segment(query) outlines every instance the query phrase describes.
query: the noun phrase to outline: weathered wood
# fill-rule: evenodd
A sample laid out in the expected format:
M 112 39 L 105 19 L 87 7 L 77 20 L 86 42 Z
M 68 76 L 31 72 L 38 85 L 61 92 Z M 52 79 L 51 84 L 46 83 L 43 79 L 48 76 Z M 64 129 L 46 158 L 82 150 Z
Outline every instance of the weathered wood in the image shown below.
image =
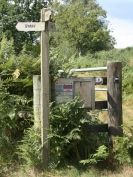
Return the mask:
M 41 34 L 41 131 L 42 149 L 42 158 L 43 168 L 45 168 L 45 170 L 48 166 L 49 158 L 49 143 L 47 138 L 48 138 L 49 121 L 48 116 L 49 118 L 49 38 L 48 25 L 49 21 L 45 22 L 45 31 L 42 31 Z M 47 10 L 45 8 L 41 10 L 41 21 L 44 22 L 45 20 L 45 14 Z
M 96 86 L 95 91 L 103 91 L 107 92 L 107 88 L 100 88 L 102 87 L 98 88 Z
M 16 26 L 17 30 L 20 31 L 26 31 L 24 32 L 31 31 L 44 31 L 45 29 L 45 22 L 18 22 Z
M 83 126 L 83 130 L 89 133 L 94 132 L 94 133 L 103 132 L 108 132 L 108 124 L 99 124 L 95 125 L 85 125 Z
M 41 94 L 40 78 L 40 75 L 34 75 L 33 78 L 33 105 L 34 109 L 33 107 L 34 113 L 34 126 L 36 129 L 40 129 L 41 125 L 41 119 L 40 121 L 41 117 L 40 119 L 41 112 L 40 107 L 41 103 L 40 101 L 41 97 L 40 93 Z
M 74 81 L 74 96 L 79 96 L 81 99 L 82 101 L 83 99 L 84 107 L 90 107 L 93 111 L 95 107 L 95 83 L 94 78 L 90 78 L 90 81 L 86 81 L 81 79 L 81 80 Z
M 95 109 L 98 110 L 107 109 L 107 101 L 95 101 Z M 87 110 L 90 111 L 93 109 L 91 107 L 84 107 L 86 108 L 82 108 Z
M 47 8 L 46 7 L 45 12 L 44 16 L 45 14 L 45 20 L 44 18 L 45 22 L 50 20 L 51 14 L 51 10 Z
M 51 95 L 56 97 L 53 99 L 55 99 L 57 103 L 64 103 L 68 101 L 71 101 L 75 96 L 79 96 L 82 101 L 83 101 L 84 107 L 91 107 L 89 108 L 94 109 L 95 105 L 95 82 L 94 78 L 59 78 L 55 83 L 54 88 L 52 88 L 55 93 L 55 95 L 53 94 Z M 66 88 L 67 86 L 69 87 L 68 89 Z
M 55 82 L 54 87 L 55 85 L 54 89 L 55 95 L 55 99 L 56 103 L 65 103 L 72 100 L 73 98 L 73 79 L 69 78 L 68 79 L 64 78 L 60 78 Z M 68 91 L 64 88 L 66 86 L 71 86 L 71 87 Z
M 115 136 L 116 135 L 122 135 L 122 130 L 121 126 L 123 122 L 122 119 L 122 66 L 121 62 L 112 62 L 107 64 L 107 85 L 108 93 L 107 91 L 108 103 L 108 111 L 109 117 L 108 121 L 109 129 L 110 134 Z
M 75 79 L 80 80 L 78 79 L 82 80 L 80 79 L 85 80 L 92 80 L 90 79 L 94 78 L 95 82 L 95 85 L 107 85 L 107 77 L 82 77 L 83 78 L 80 77 Z
M 95 109 L 99 110 L 103 109 L 107 109 L 107 101 L 96 101 L 95 104 Z

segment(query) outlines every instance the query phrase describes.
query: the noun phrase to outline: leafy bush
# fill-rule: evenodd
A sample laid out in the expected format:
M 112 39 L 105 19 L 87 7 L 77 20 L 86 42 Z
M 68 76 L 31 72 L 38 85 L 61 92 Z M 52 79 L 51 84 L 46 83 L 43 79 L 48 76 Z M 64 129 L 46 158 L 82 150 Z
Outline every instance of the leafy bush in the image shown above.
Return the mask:
M 132 128 L 126 127 L 125 132 L 124 130 L 124 135 L 121 137 L 113 137 L 113 146 L 114 147 L 110 148 L 104 145 L 99 146 L 95 153 L 91 154 L 90 154 L 88 158 L 84 160 L 81 160 L 80 163 L 85 164 L 83 165 L 88 164 L 93 165 L 91 164 L 96 164 L 101 161 L 106 160 L 109 166 L 107 167 L 111 166 L 115 167 L 117 165 L 132 164 L 133 162 L 133 132 Z
M 126 131 L 123 137 L 115 137 L 114 140 L 114 148 L 113 146 L 114 159 L 117 160 L 118 163 L 123 165 L 124 164 L 129 164 L 133 163 L 133 133 L 132 128 L 127 128 L 127 133 Z
M 100 161 L 106 160 L 107 159 L 109 155 L 108 148 L 104 145 L 100 146 L 96 151 L 96 153 L 90 155 L 88 159 L 84 160 L 82 160 L 79 162 L 85 165 L 86 164 L 96 164 Z
M 20 159 L 25 166 L 36 167 L 38 168 L 41 167 L 41 143 L 40 132 L 32 127 L 25 131 L 25 133 L 23 139 L 18 146 L 18 150 L 17 154 L 18 154 Z
M 29 108 L 28 101 L 25 97 L 19 97 L 16 95 L 10 95 L 8 91 L 7 93 L 7 89 L 1 87 L 0 90 L 0 174 L 5 172 L 11 167 L 13 163 L 18 160 L 16 153 L 16 148 L 18 140 L 20 140 L 23 136 L 24 129 L 28 128 L 32 124 L 31 121 L 32 117 L 33 117 L 31 113 L 31 108 Z
M 133 85 L 133 78 L 132 80 L 133 76 L 133 71 L 132 67 L 128 66 L 124 68 L 123 73 L 123 90 L 126 95 L 132 95 Z
M 52 165 L 57 165 L 65 163 L 65 162 L 70 163 L 77 163 L 82 159 L 86 159 L 92 153 L 94 153 L 97 148 L 101 145 L 106 142 L 107 145 L 107 137 L 104 133 L 104 135 L 101 133 L 98 134 L 90 133 L 85 129 L 84 130 L 84 125 L 90 125 L 97 124 L 98 120 L 97 117 L 97 113 L 93 114 L 88 114 L 85 109 L 82 109 L 82 104 L 77 97 L 73 101 L 63 104 L 51 107 L 50 120 L 50 131 L 51 131 L 49 136 L 51 144 L 51 157 L 52 157 L 51 161 Z
M 40 162 L 39 158 L 40 145 L 39 134 L 32 129 L 25 130 L 33 125 L 32 104 L 32 74 L 40 74 L 40 62 L 39 57 L 35 58 L 24 51 L 18 56 L 15 55 L 13 48 L 13 41 L 8 41 L 4 36 L 0 48 L 0 72 L 3 82 L 3 87 L 1 84 L 0 97 L 0 167 L 2 170 L 2 164 L 6 163 L 9 165 L 17 158 L 15 153 L 18 142 L 22 140 L 19 147 L 19 155 L 25 164 L 38 166 Z M 49 137 L 51 141 L 51 164 L 56 166 L 65 162 L 77 162 L 81 161 L 85 163 L 96 163 L 100 160 L 105 159 L 108 152 L 108 143 L 107 134 L 98 133 L 98 134 L 89 133 L 83 129 L 84 125 L 89 124 L 95 124 L 100 122 L 97 120 L 98 113 L 94 112 L 94 114 L 86 113 L 86 110 L 82 109 L 82 103 L 77 98 L 72 101 L 61 105 L 51 106 L 50 119 L 50 133 Z M 74 48 L 67 48 L 68 44 L 66 42 L 62 48 L 57 47 L 50 50 L 50 74 L 53 76 L 57 75 L 58 69 L 63 69 L 67 71 L 72 68 L 77 68 L 97 66 L 106 66 L 107 60 L 114 61 L 122 61 L 123 65 L 123 90 L 126 95 L 131 95 L 133 88 L 133 82 L 132 78 L 133 74 L 131 61 L 133 53 L 133 49 L 129 48 L 124 50 L 119 50 L 115 49 L 108 51 L 104 51 L 93 53 L 88 53 L 87 55 L 78 57 Z M 114 140 L 114 150 L 113 152 L 114 158 L 119 164 L 132 163 L 133 151 L 133 141 L 131 136 L 124 135 L 124 137 L 119 137 Z M 35 148 L 32 149 L 34 145 L 35 142 Z M 105 155 L 103 159 L 103 155 Z

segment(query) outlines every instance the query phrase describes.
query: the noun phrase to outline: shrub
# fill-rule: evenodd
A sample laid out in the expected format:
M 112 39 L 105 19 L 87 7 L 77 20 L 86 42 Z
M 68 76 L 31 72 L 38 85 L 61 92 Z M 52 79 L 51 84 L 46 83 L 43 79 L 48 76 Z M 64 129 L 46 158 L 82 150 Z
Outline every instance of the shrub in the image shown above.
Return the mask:
M 125 132 L 123 137 L 115 137 L 113 142 L 114 146 L 113 148 L 114 158 L 118 163 L 122 165 L 125 164 L 132 164 L 133 160 L 133 133 L 132 128 L 127 128 L 127 132 Z
M 63 104 L 51 107 L 50 120 L 50 131 L 51 131 L 49 136 L 51 144 L 51 157 L 52 157 L 51 161 L 52 165 L 57 165 L 65 163 L 63 162 L 72 163 L 78 163 L 82 159 L 86 159 L 91 153 L 95 153 L 96 149 L 101 145 L 106 142 L 107 145 L 107 137 L 105 133 L 104 135 L 101 133 L 97 134 L 93 133 L 90 133 L 84 129 L 84 125 L 89 125 L 96 124 L 98 123 L 97 114 L 98 113 L 88 114 L 85 109 L 82 109 L 82 104 L 77 97 L 73 101 Z
M 26 130 L 24 135 L 23 140 L 22 139 L 18 146 L 18 150 L 17 154 L 18 154 L 20 159 L 25 166 L 40 168 L 41 166 L 41 143 L 40 132 L 33 127 Z
M 5 88 L 1 87 L 0 90 L 0 173 L 4 172 L 11 167 L 14 162 L 18 160 L 17 158 L 16 151 L 16 147 L 18 142 L 23 136 L 24 129 L 25 129 L 31 125 L 31 116 L 32 118 L 31 110 L 28 105 L 28 100 L 24 97 L 22 96 L 20 97 L 16 95 L 10 95 Z
M 127 66 L 127 67 L 124 68 L 123 73 L 123 90 L 126 95 L 132 95 L 133 85 L 133 78 L 132 80 L 133 76 L 133 71 L 132 67 Z
M 88 159 L 84 160 L 81 160 L 80 163 L 85 164 L 83 165 L 88 164 L 96 164 L 100 161 L 106 160 L 109 156 L 108 148 L 104 145 L 102 145 L 99 147 L 98 148 L 96 151 L 96 153 L 90 155 Z

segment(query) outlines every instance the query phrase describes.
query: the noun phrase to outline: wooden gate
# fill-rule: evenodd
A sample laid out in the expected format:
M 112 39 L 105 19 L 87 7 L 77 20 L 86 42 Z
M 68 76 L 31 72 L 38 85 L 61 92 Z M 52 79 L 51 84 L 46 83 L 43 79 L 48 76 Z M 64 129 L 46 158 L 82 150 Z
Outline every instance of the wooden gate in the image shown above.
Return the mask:
M 89 68 L 87 68 L 87 72 L 103 71 L 106 72 L 107 77 L 103 77 L 81 78 L 59 78 L 56 83 L 55 86 L 55 99 L 58 103 L 62 103 L 73 99 L 75 95 L 76 96 L 79 96 L 84 103 L 84 108 L 88 111 L 97 109 L 100 110 L 106 109 L 108 112 L 108 119 L 107 124 L 90 126 L 91 125 L 86 125 L 86 127 L 88 131 L 97 132 L 108 132 L 109 134 L 110 135 L 119 136 L 123 134 L 122 125 L 123 121 L 122 120 L 122 66 L 121 62 L 111 62 L 107 64 L 107 67 Z M 41 84 L 40 83 L 39 77 L 34 77 L 34 107 L 35 125 L 38 124 L 39 115 L 40 111 L 40 97 L 36 95 L 40 95 L 40 86 L 37 86 Z M 106 91 L 107 93 L 107 100 L 101 101 L 95 101 L 95 92 L 97 92 L 98 91 Z M 107 85 L 107 87 L 103 89 L 104 88 L 95 88 L 95 85 Z M 82 72 L 82 69 L 74 69 L 70 71 L 72 72 Z M 85 72 L 85 69 L 83 69 L 83 72 Z

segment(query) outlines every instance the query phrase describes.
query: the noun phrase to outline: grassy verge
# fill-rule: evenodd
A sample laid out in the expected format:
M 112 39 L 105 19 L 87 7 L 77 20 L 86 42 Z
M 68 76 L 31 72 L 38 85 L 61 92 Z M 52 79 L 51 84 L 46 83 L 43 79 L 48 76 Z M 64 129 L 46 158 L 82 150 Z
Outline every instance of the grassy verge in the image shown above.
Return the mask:
M 18 169 L 18 170 L 7 175 L 5 176 L 8 177 L 132 177 L 133 175 L 133 168 L 129 166 L 123 167 L 120 168 L 115 171 L 106 170 L 100 171 L 94 168 L 88 169 L 84 171 L 83 170 L 79 170 L 75 168 L 70 166 L 71 167 L 64 168 L 66 169 L 54 170 L 48 171 L 43 173 L 35 171 L 34 169 Z

